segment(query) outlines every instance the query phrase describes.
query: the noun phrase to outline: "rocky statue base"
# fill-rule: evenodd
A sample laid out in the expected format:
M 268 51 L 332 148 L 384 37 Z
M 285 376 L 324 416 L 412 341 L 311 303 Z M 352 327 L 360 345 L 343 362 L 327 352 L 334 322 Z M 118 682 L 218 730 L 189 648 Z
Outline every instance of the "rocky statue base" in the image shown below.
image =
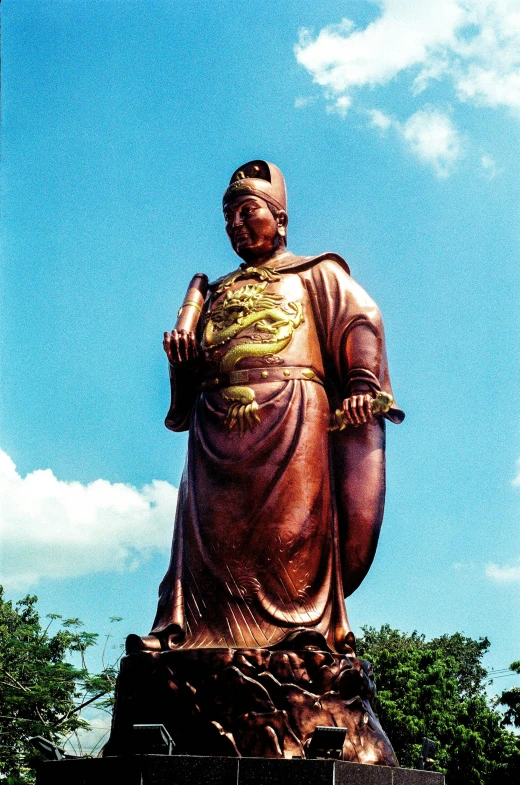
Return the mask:
M 316 726 L 337 726 L 347 728 L 342 760 L 365 764 L 395 767 L 398 763 L 392 747 L 379 722 L 375 709 L 376 690 L 370 664 L 356 658 L 310 647 L 299 651 L 256 649 L 207 649 L 132 653 L 123 658 L 118 682 L 111 735 L 103 756 L 126 755 L 135 751 L 133 740 L 133 724 L 163 724 L 175 742 L 175 755 L 275 758 L 305 758 Z
M 37 785 L 444 785 L 444 776 L 438 773 L 397 768 L 364 765 L 330 760 L 281 760 L 250 758 L 202 757 L 146 755 L 116 758 L 65 760 L 44 763 L 40 765 L 37 775 Z

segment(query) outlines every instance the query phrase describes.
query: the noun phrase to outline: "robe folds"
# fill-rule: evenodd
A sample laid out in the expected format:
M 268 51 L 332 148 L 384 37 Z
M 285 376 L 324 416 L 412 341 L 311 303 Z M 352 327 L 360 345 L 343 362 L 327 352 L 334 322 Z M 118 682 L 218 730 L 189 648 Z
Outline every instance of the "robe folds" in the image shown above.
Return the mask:
M 177 389 L 183 382 L 178 370 L 172 367 L 172 406 L 165 422 L 171 430 L 189 430 L 188 454 L 180 486 L 170 565 L 159 589 L 159 604 L 152 634 L 171 637 L 176 648 L 263 648 L 281 645 L 298 631 L 311 630 L 322 634 L 333 651 L 345 650 L 349 627 L 343 598 L 364 578 L 374 554 L 384 506 L 384 417 L 378 417 L 369 425 L 331 432 L 330 415 L 349 394 L 383 391 L 391 394 L 382 323 L 378 307 L 349 275 L 348 266 L 340 256 L 297 257 L 287 252 L 258 267 L 242 264 L 237 271 L 212 283 L 198 327 L 203 355 L 192 373 L 190 395 Z M 385 417 L 399 423 L 405 415 L 394 404 Z

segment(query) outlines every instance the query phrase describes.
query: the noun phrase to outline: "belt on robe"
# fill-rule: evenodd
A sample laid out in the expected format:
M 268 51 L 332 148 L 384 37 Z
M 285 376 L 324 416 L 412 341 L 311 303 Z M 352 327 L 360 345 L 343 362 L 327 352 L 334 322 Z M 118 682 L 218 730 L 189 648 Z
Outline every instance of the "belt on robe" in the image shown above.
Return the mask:
M 212 389 L 236 385 L 280 381 L 298 380 L 315 382 L 323 386 L 324 382 L 313 369 L 307 366 L 288 366 L 278 367 L 268 366 L 270 367 L 251 368 L 232 371 L 229 373 L 221 373 L 210 376 L 206 376 L 201 383 L 202 388 L 207 389 Z

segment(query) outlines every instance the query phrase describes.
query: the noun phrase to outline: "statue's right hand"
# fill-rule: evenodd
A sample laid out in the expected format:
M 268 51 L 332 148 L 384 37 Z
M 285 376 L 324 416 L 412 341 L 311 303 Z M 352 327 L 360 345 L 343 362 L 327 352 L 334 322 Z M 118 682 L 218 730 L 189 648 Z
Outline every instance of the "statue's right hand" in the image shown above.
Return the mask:
M 190 362 L 196 358 L 198 354 L 198 348 L 195 333 L 184 330 L 178 331 L 174 328 L 171 333 L 167 332 L 164 333 L 163 347 L 167 355 L 169 362 L 173 365 Z

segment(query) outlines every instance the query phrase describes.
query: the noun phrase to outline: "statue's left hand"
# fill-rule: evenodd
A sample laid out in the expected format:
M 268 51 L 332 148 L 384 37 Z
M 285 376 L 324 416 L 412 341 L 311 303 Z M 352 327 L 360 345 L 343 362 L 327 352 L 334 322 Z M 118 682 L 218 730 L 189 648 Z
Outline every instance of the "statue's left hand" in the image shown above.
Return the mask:
M 357 395 L 353 395 L 343 401 L 342 408 L 343 417 L 346 425 L 357 426 L 370 422 L 374 417 L 372 409 L 373 399 L 372 394 L 361 394 Z

